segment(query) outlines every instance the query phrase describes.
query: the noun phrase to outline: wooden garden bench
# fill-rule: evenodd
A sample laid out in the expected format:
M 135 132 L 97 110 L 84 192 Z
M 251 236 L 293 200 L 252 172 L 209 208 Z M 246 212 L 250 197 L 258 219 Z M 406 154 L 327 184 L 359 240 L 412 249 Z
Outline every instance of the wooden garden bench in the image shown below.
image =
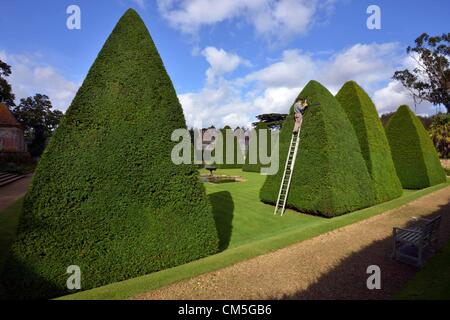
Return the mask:
M 421 267 L 424 262 L 424 253 L 426 248 L 435 249 L 438 241 L 438 234 L 442 216 L 439 215 L 431 219 L 421 218 L 417 220 L 422 223 L 419 226 L 407 229 L 394 227 L 393 232 L 394 248 L 392 256 L 395 260 L 405 258 L 410 261 L 412 261 L 415 266 Z

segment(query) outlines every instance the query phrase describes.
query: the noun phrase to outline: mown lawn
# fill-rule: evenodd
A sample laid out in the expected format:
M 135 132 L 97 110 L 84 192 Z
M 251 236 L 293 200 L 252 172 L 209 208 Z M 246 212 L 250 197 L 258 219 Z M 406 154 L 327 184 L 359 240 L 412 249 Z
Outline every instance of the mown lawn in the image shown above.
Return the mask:
M 264 181 L 265 176 L 253 173 L 244 172 L 239 169 L 223 169 L 218 171 L 214 174 L 238 175 L 248 180 L 244 182 L 224 183 L 217 184 L 209 183 L 205 184 L 206 190 L 212 204 L 216 222 L 216 226 L 219 232 L 220 242 L 221 249 L 231 248 L 257 240 L 262 239 L 279 234 L 291 229 L 305 228 L 315 224 L 320 223 L 326 219 L 321 217 L 301 214 L 288 209 L 283 217 L 273 215 L 274 207 L 263 203 L 259 201 L 259 190 Z M 202 170 L 201 174 L 207 174 L 206 170 Z
M 308 215 L 288 210 L 283 217 L 273 215 L 273 207 L 259 202 L 259 189 L 266 178 L 256 173 L 249 173 L 236 169 L 221 169 L 214 174 L 239 175 L 247 180 L 240 182 L 216 184 L 207 183 L 205 186 L 212 205 L 219 234 L 221 252 L 205 258 L 172 268 L 139 277 L 62 297 L 62 299 L 126 299 L 136 295 L 156 289 L 163 286 L 208 272 L 214 271 L 227 266 L 292 244 L 359 221 L 398 207 L 427 194 L 448 186 L 449 182 L 419 191 L 405 191 L 402 197 L 385 203 L 331 219 Z M 0 262 L 15 231 L 15 226 L 21 205 L 20 201 L 15 205 L 0 214 L 0 226 L 4 225 L 0 230 Z
M 412 280 L 408 282 L 406 286 L 395 296 L 396 299 L 407 300 L 450 300 L 450 241 L 445 247 L 440 250 L 436 256 L 432 257 L 430 261 L 425 265 L 423 269 L 418 272 Z

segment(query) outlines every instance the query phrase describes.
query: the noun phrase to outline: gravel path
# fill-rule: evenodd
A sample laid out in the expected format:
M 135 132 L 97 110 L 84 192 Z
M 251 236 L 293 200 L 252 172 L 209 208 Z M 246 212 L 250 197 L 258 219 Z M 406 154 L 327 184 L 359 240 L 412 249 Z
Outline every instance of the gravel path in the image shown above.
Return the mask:
M 32 179 L 32 174 L 30 174 L 25 177 L 21 179 L 6 185 L 7 186 L 0 187 L 0 211 L 4 210 L 15 202 L 21 197 L 24 196 Z
M 450 186 L 394 210 L 293 245 L 234 265 L 226 268 L 187 280 L 135 297 L 135 299 L 388 299 L 401 288 L 417 272 L 415 268 L 393 261 L 389 257 L 392 244 L 392 226 L 407 226 L 413 217 L 443 214 L 440 238 L 440 245 L 450 238 Z M 367 277 L 366 270 L 369 265 L 378 265 L 381 269 L 381 290 L 368 290 L 366 286 Z

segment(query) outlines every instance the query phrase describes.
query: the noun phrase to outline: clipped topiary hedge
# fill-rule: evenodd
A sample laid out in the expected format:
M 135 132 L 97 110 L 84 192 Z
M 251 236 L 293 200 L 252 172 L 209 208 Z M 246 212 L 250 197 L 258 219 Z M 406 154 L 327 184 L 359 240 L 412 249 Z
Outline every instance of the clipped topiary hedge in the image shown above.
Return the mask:
M 312 106 L 306 110 L 300 136 L 301 140 L 291 183 L 287 206 L 305 212 L 323 215 L 329 217 L 337 216 L 375 204 L 374 192 L 369 174 L 362 156 L 358 141 L 352 126 L 340 104 L 328 90 L 316 81 L 310 81 L 298 97 L 307 98 L 311 104 L 320 103 L 320 106 Z M 260 197 L 263 202 L 276 203 L 291 138 L 294 122 L 294 111 L 292 106 L 290 112 L 283 125 L 280 135 L 280 169 L 276 175 L 268 176 L 260 192 Z
M 215 253 L 218 249 L 218 236 L 210 204 L 194 167 L 190 165 L 175 166 L 171 160 L 171 150 L 176 143 L 171 141 L 171 132 L 177 128 L 185 128 L 185 119 L 175 91 L 155 46 L 143 22 L 134 10 L 128 10 L 120 20 L 103 47 L 41 159 L 26 198 L 17 237 L 1 278 L 3 296 L 10 298 L 49 298 L 69 293 L 66 285 L 68 265 L 78 265 L 82 270 L 81 286 L 83 290 L 123 280 L 168 268 Z
M 440 163 L 437 153 L 427 132 L 421 122 L 408 106 L 402 104 L 386 125 L 386 133 L 389 141 L 396 170 L 404 189 L 420 189 L 435 185 L 446 181 L 446 175 Z
M 376 108 L 372 101 L 365 91 L 354 81 L 348 81 L 340 90 L 336 96 L 347 115 L 355 131 L 368 170 L 371 177 L 377 202 L 381 203 L 398 197 L 402 195 L 402 187 L 396 172 L 387 138 Z

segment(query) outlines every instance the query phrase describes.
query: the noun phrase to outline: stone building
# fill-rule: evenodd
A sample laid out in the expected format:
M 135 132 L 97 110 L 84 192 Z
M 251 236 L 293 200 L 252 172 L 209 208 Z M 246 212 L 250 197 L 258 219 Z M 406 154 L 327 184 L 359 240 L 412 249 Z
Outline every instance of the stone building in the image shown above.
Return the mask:
M 27 154 L 27 149 L 24 137 L 24 132 L 23 128 L 20 123 L 19 123 L 6 105 L 0 102 L 0 160 L 3 158 L 11 158 L 10 156 L 14 155 Z

